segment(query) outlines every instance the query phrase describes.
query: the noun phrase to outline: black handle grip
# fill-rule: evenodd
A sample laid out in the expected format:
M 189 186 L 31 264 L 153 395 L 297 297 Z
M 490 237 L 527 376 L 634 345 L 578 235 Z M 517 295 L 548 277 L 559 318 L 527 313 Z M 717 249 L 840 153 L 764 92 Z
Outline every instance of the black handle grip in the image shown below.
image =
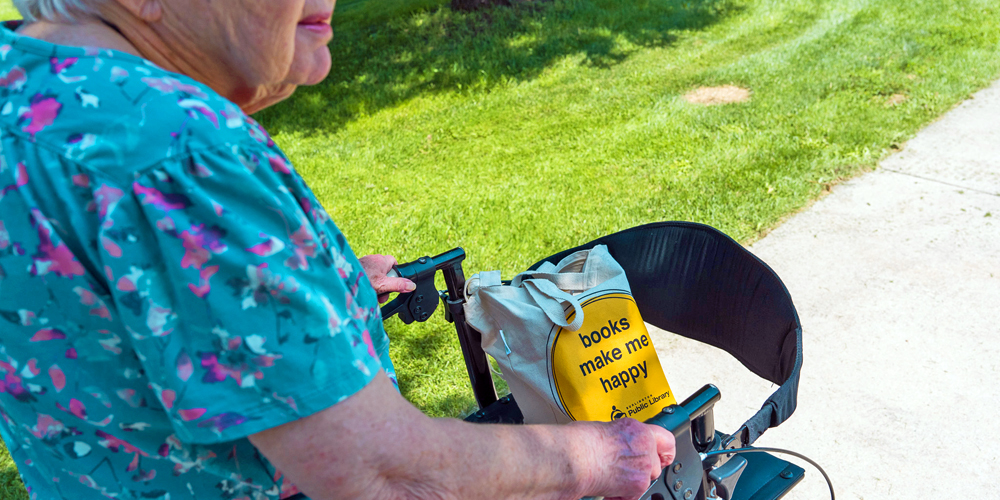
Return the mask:
M 704 469 L 692 432 L 692 420 L 711 414 L 712 407 L 721 397 L 720 389 L 709 383 L 679 405 L 673 405 L 663 408 L 660 413 L 647 420 L 646 423 L 661 426 L 675 435 L 676 451 L 674 462 L 663 470 L 659 478 L 655 481 L 640 499 L 647 500 L 657 497 L 678 500 L 694 500 L 703 486 L 704 478 Z

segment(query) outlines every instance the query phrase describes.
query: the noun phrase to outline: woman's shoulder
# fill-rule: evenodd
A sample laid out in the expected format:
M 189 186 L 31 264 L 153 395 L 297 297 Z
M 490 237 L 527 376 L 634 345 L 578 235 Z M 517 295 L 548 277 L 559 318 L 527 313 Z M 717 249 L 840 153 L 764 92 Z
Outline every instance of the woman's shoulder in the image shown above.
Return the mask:
M 113 176 L 129 176 L 137 170 L 204 150 L 249 143 L 271 148 L 273 143 L 265 131 L 235 105 L 208 87 L 188 77 L 164 70 L 141 58 L 103 49 L 61 47 L 46 54 L 32 43 L 5 36 L 0 48 L 0 124 L 5 135 L 12 135 L 29 145 L 56 151 L 70 160 Z

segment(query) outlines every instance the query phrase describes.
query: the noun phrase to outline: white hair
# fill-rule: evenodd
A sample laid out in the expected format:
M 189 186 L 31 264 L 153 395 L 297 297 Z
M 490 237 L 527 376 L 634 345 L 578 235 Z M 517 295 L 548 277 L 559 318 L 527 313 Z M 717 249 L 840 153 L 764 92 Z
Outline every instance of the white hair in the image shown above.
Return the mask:
M 12 0 L 13 5 L 20 13 L 26 22 L 40 21 L 61 22 L 74 21 L 84 16 L 94 13 L 93 4 L 100 0 Z

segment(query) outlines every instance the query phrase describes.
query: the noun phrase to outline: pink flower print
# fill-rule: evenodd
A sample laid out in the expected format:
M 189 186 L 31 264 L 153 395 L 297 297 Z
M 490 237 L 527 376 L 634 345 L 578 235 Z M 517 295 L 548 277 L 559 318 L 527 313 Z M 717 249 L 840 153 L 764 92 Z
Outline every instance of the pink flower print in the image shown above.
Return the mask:
M 221 218 L 224 212 L 224 207 L 220 204 L 214 200 L 211 200 L 211 205 L 215 214 Z
M 378 357 L 375 350 L 369 331 L 365 329 L 362 334 L 362 338 L 368 349 L 368 353 L 371 357 L 376 358 Z
M 216 114 L 207 104 L 200 100 L 194 99 L 181 99 L 177 102 L 180 107 L 188 110 L 188 115 L 195 119 L 198 119 L 198 114 L 202 115 L 212 122 L 216 129 L 219 129 L 219 122 Z
M 284 174 L 291 174 L 291 170 L 286 160 L 280 156 L 274 155 L 276 156 L 267 155 L 271 168 L 276 172 Z
M 71 177 L 71 180 L 74 186 L 86 188 L 90 187 L 90 180 L 88 174 L 76 174 Z
M 197 97 L 201 99 L 206 99 L 207 95 L 198 87 L 194 85 L 184 83 L 175 78 L 169 77 L 162 77 L 158 78 L 150 77 L 145 77 L 140 80 L 150 87 L 160 91 L 164 95 L 181 92 Z
M 8 89 L 16 92 L 21 90 L 27 81 L 26 71 L 21 66 L 15 66 L 7 72 L 1 75 L 0 76 L 0 87 Z
M 243 423 L 251 419 L 243 415 L 231 412 L 224 412 L 224 413 L 210 417 L 198 423 L 198 428 L 210 428 L 214 433 L 219 434 L 226 429 Z
M 176 371 L 179 379 L 186 382 L 190 378 L 193 373 L 193 365 L 190 357 L 186 351 L 182 350 L 176 360 Z
M 44 341 L 65 339 L 66 335 L 63 331 L 53 328 L 42 328 L 35 333 L 29 341 L 32 342 L 37 342 Z
M 33 358 L 26 363 L 24 367 L 21 371 L 21 376 L 24 378 L 29 379 L 33 378 L 38 375 L 40 371 L 37 366 L 37 359 Z
M 82 265 L 76 260 L 75 256 L 63 242 L 53 243 L 51 236 L 51 230 L 47 221 L 38 213 L 36 209 L 32 209 L 32 214 L 37 226 L 39 241 L 36 254 L 32 256 L 33 263 L 30 267 L 30 271 L 33 276 L 44 276 L 51 272 L 61 277 L 83 276 L 85 271 Z
M 190 421 L 195 420 L 199 418 L 206 413 L 207 409 L 203 408 L 195 408 L 193 409 L 182 409 L 177 412 L 181 419 L 185 421 Z
M 64 373 L 61 369 L 57 364 L 53 364 L 48 370 L 49 377 L 52 380 L 53 386 L 57 392 L 61 392 L 65 386 L 66 382 L 66 378 Z
M 15 174 L 15 184 L 8 185 L 0 191 L 0 199 L 2 199 L 8 192 L 13 191 L 28 184 L 29 178 L 24 162 L 19 162 L 16 167 Z
M 221 239 L 226 236 L 226 231 L 216 226 L 206 226 L 202 224 L 195 224 L 190 230 L 181 232 L 178 236 L 181 240 L 185 253 L 181 261 L 181 267 L 185 268 L 192 267 L 199 269 L 210 259 L 210 253 L 219 254 L 228 249 Z
M 255 381 L 264 378 L 260 368 L 273 366 L 275 360 L 280 359 L 281 355 L 268 353 L 263 347 L 266 338 L 258 335 L 251 335 L 245 340 L 239 336 L 231 336 L 223 330 L 218 329 L 214 332 L 220 337 L 215 342 L 216 352 L 198 352 L 201 367 L 207 370 L 202 379 L 202 383 L 216 383 L 221 382 L 230 377 L 242 387 L 251 387 L 255 385 Z
M 17 187 L 22 187 L 27 185 L 29 181 L 29 177 L 26 168 L 25 162 L 18 162 L 15 174 L 15 183 Z
M 19 111 L 18 125 L 24 123 L 21 130 L 33 136 L 52 124 L 62 108 L 62 104 L 58 102 L 54 96 L 46 95 L 39 93 L 33 96 L 28 107 L 22 107 Z
M 346 280 L 354 270 L 353 267 L 343 254 L 337 251 L 333 251 L 333 263 L 340 277 Z M 351 287 L 356 288 L 356 281 Z M 351 292 L 357 294 L 356 289 Z M 360 279 L 361 274 L 360 272 L 358 278 Z
M 124 196 L 124 192 L 122 190 L 103 184 L 94 192 L 94 193 L 98 206 L 98 214 L 101 220 L 105 220 L 110 209 Z
M 100 421 L 92 421 L 87 419 L 87 412 L 84 404 L 80 401 L 74 398 L 71 398 L 69 408 L 64 407 L 61 403 L 56 402 L 56 407 L 81 419 L 92 425 L 103 427 L 109 424 L 113 420 L 113 415 L 109 415 L 104 419 Z
M 83 420 L 87 421 L 87 414 L 86 409 L 84 404 L 75 398 L 71 398 L 69 408 L 64 407 L 61 403 L 56 403 L 57 407 L 62 410 L 71 414 Z
M 120 258 L 123 254 L 121 247 L 111 239 L 101 234 L 100 239 L 101 245 L 108 254 L 109 255 L 114 258 Z
M 132 461 L 130 463 L 126 468 L 126 472 L 132 472 L 139 468 L 139 455 L 137 452 L 133 457 Z
M 154 188 L 148 188 L 135 181 L 133 188 L 136 193 L 143 196 L 141 203 L 151 205 L 164 211 L 179 210 L 190 206 L 190 200 L 184 194 L 164 193 Z
M 4 375 L 2 381 L 0 381 L 0 393 L 8 393 L 15 397 L 18 401 L 25 402 L 35 401 L 36 399 L 23 385 L 21 377 L 17 376 L 15 372 L 9 369 Z
M 200 352 L 199 355 L 201 366 L 207 370 L 202 379 L 202 383 L 216 383 L 224 381 L 228 376 L 239 382 L 242 378 L 241 372 L 220 362 L 219 357 L 216 353 L 210 353 Z
M 100 317 L 106 319 L 111 319 L 110 313 L 104 302 L 95 293 L 80 286 L 76 286 L 73 290 L 79 297 L 82 305 L 88 306 L 92 307 L 89 312 L 90 315 Z
M 166 216 L 156 221 L 155 225 L 159 230 L 170 233 L 176 231 L 176 224 L 171 217 Z
M 126 471 L 131 472 L 138 469 L 140 457 L 150 457 L 147 453 L 131 444 L 104 431 L 98 430 L 94 434 L 100 438 L 98 442 L 99 445 L 115 453 L 121 452 L 134 454 L 133 458 L 128 467 L 127 465 Z
M 15 172 L 15 183 L 7 186 L 0 190 L 0 201 L 10 192 L 14 191 L 28 183 L 28 175 L 23 162 L 18 164 L 17 169 Z
M 262 257 L 268 257 L 281 251 L 285 248 L 285 244 L 280 240 L 274 237 L 261 232 L 257 236 L 268 240 L 251 247 L 246 251 Z
M 204 298 L 210 291 L 209 279 L 218 271 L 219 266 L 209 266 L 199 271 L 200 284 L 196 286 L 190 282 L 188 285 L 189 289 L 197 296 L 200 298 Z
M 137 291 L 137 288 L 134 282 L 127 277 L 123 275 L 116 283 L 116 288 L 120 291 L 126 292 L 130 292 Z
M 176 394 L 173 390 L 168 389 L 160 391 L 160 398 L 165 408 L 169 410 L 173 408 L 174 403 L 176 400 Z
M 36 424 L 30 428 L 28 428 L 28 432 L 38 439 L 47 440 L 58 437 L 69 431 L 62 422 L 46 414 L 37 414 Z
M 61 60 L 53 56 L 50 60 L 50 69 L 53 74 L 59 74 L 73 65 L 78 61 L 78 57 L 71 57 Z
M 181 266 L 184 268 L 192 267 L 200 269 L 210 258 L 210 252 L 199 244 L 197 235 L 194 235 L 187 231 L 180 233 L 180 235 L 185 253 L 181 260 Z
M 307 223 L 304 219 L 301 226 L 295 232 L 290 235 L 294 249 L 294 255 L 285 261 L 285 266 L 291 269 L 299 269 L 308 270 L 308 262 L 307 258 L 315 257 L 317 248 L 314 236 Z

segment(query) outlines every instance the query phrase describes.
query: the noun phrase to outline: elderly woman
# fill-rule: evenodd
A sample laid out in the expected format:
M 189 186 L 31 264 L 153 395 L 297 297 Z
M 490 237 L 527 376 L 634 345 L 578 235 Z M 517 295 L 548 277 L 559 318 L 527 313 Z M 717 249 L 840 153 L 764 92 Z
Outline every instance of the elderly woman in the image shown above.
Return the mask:
M 670 433 L 632 420 L 562 426 L 476 426 L 452 419 L 430 419 L 405 401 L 397 391 L 376 297 L 412 287 L 410 282 L 384 276 L 395 260 L 384 255 L 357 259 L 342 234 L 266 132 L 246 115 L 288 97 L 298 85 L 319 83 L 330 69 L 331 0 L 14 0 L 26 23 L 7 22 L 0 32 L 0 404 L 0 430 L 33 499 L 284 498 L 298 489 L 312 498 L 576 498 L 586 495 L 636 498 L 674 453 Z

